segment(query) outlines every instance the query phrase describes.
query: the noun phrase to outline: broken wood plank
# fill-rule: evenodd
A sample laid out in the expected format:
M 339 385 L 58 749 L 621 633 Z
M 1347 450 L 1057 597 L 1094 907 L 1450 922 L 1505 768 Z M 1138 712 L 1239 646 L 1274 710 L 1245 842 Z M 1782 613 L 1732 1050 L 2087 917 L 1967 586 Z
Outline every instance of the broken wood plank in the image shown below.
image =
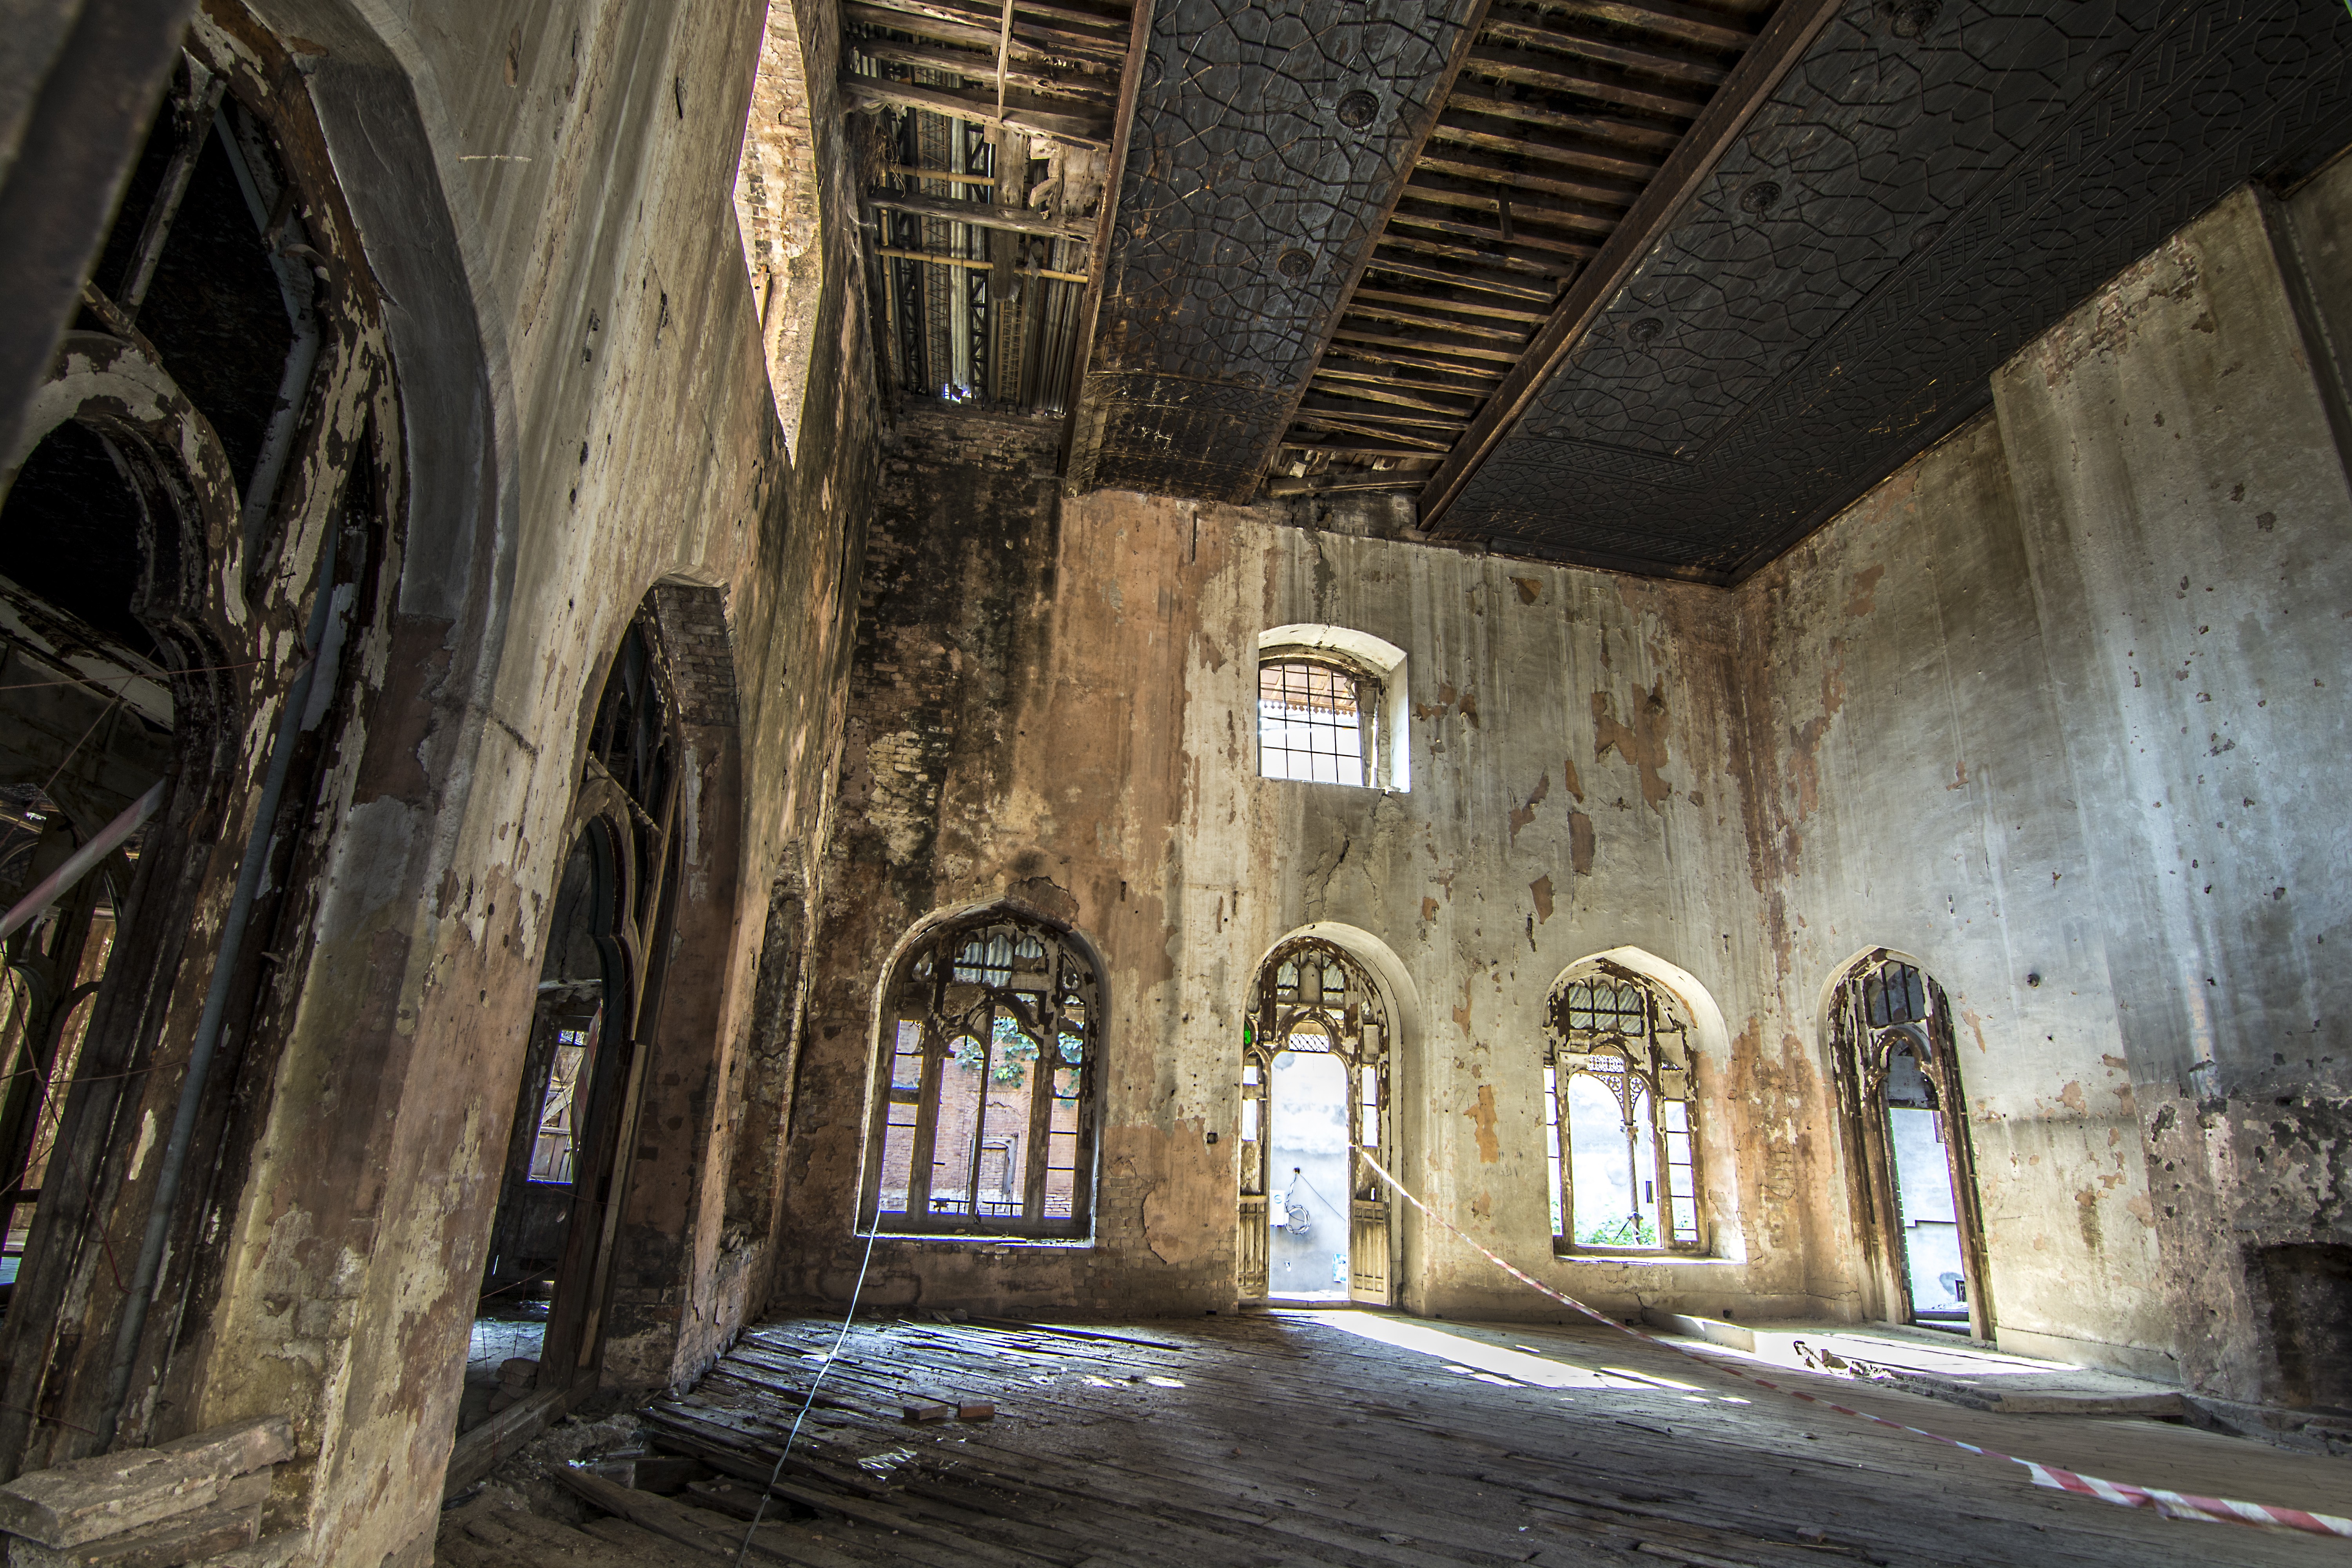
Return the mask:
M 236 1478 L 292 1458 L 292 1428 L 284 1417 L 273 1416 L 226 1425 L 152 1447 L 97 1456 L 21 1475 L 0 1487 L 0 1529 L 50 1548 L 71 1546 L 213 1505 L 222 1500 Z
M 1091 241 L 1094 234 L 1093 225 L 1049 219 L 1029 209 L 992 204 L 880 192 L 867 194 L 866 202 L 877 207 L 1013 233 Z

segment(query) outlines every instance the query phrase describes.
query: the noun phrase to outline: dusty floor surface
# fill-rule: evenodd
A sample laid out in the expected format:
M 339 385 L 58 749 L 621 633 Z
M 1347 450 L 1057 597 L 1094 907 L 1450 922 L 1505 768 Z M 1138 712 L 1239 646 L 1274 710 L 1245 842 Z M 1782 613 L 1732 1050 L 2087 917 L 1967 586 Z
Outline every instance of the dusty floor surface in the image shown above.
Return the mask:
M 1450 1324 L 1365 1311 L 1296 1311 L 1113 1327 L 860 1321 L 828 1373 L 745 1560 L 835 1568 L 845 1564 L 1219 1564 L 1660 1563 L 1793 1568 L 1800 1564 L 2345 1564 L 2352 1544 L 2251 1528 L 2185 1522 L 2032 1488 L 2024 1471 L 1745 1386 L 1709 1365 L 1595 1329 Z M 607 1568 L 733 1558 L 777 1449 L 840 1325 L 805 1319 L 753 1330 L 687 1397 L 601 1422 L 561 1426 L 489 1488 L 446 1513 L 438 1562 L 449 1568 L 564 1563 Z M 1839 1379 L 1771 1368 L 1769 1375 L 1895 1419 L 2112 1480 L 2352 1514 L 2352 1466 L 2152 1420 L 1992 1414 Z M 919 1400 L 994 1409 L 987 1419 L 908 1424 L 904 1407 Z

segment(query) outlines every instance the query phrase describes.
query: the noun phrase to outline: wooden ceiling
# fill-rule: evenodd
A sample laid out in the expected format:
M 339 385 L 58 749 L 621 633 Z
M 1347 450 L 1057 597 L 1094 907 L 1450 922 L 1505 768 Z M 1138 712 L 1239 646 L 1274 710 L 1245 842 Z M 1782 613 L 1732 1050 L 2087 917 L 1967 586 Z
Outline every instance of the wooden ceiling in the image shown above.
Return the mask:
M 1991 371 L 2124 266 L 2247 180 L 2290 183 L 2352 140 L 2352 15 L 2326 0 L 2250 7 L 2230 0 L 1014 0 L 998 9 L 937 0 L 851 0 L 844 5 L 848 98 L 887 117 L 869 169 L 868 255 L 893 393 L 1067 416 L 1066 483 L 1224 500 L 1382 489 L 1412 493 L 1423 530 L 1505 552 L 1720 584 L 1739 581 L 1985 405 Z
M 1756 41 L 1777 0 L 1715 6 L 1621 0 L 1495 1 L 1487 6 L 1434 125 L 1396 200 L 1284 440 L 1273 489 L 1418 488 L 1448 453 L 1545 324 L 1566 287 L 1599 255 Z
M 1131 13 L 1116 0 L 1014 0 L 996 7 L 942 0 L 845 0 L 842 6 L 845 101 L 866 115 L 864 231 L 882 374 L 893 395 L 1027 414 L 1060 415 L 1066 408 L 1086 327 L 1087 285 L 1097 264 L 1111 143 L 1130 46 Z

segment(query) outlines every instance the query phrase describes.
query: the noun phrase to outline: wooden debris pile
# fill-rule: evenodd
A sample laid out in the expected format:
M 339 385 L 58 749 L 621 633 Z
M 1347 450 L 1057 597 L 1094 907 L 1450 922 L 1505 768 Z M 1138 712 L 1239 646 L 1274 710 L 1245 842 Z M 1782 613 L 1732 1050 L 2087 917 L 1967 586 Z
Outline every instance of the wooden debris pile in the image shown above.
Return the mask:
M 218 1564 L 227 1568 L 258 1568 L 284 1562 L 299 1536 L 260 1541 L 263 1504 L 268 1497 L 277 1467 L 295 1452 L 290 1425 L 280 1416 L 231 1424 L 150 1448 L 100 1455 L 24 1475 L 0 1487 L 0 1530 L 7 1535 L 7 1562 L 14 1568 L 171 1568 L 184 1564 Z

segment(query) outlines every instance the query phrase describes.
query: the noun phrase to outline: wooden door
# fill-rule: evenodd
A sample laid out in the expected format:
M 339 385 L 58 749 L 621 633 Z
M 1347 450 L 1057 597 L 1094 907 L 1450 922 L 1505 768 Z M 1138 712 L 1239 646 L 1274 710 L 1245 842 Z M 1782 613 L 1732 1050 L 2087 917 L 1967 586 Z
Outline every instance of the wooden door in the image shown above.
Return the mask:
M 1349 1246 L 1349 1292 L 1351 1300 L 1384 1307 L 1391 1304 L 1390 1204 L 1384 1200 L 1358 1199 L 1353 1202 Z
M 1245 1023 L 1241 1070 L 1241 1110 L 1237 1228 L 1237 1295 L 1241 1300 L 1263 1300 L 1269 1290 L 1270 1218 L 1267 1194 L 1267 1155 L 1269 1123 L 1270 1055 L 1256 1036 L 1254 1023 Z

